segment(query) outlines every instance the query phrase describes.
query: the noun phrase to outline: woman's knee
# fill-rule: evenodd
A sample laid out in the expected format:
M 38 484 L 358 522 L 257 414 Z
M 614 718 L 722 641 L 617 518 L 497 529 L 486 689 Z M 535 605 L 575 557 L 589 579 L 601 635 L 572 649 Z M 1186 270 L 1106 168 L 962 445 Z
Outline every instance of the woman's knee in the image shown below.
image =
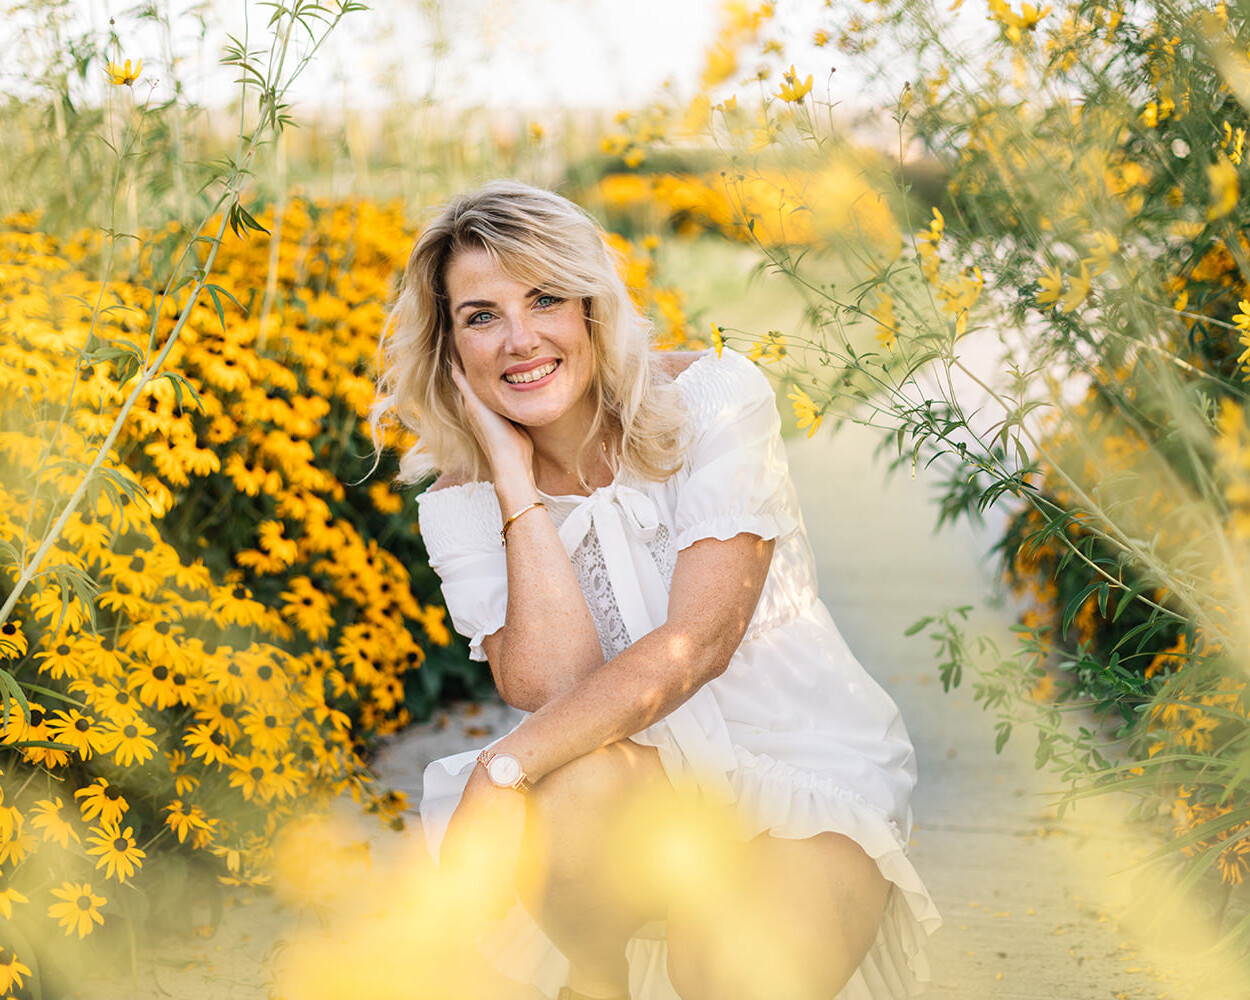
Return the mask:
M 584 878 L 609 862 L 608 856 L 620 852 L 619 840 L 633 804 L 653 789 L 667 785 L 655 751 L 623 740 L 573 760 L 537 782 L 531 792 L 525 836 L 532 850 L 541 858 L 548 877 Z

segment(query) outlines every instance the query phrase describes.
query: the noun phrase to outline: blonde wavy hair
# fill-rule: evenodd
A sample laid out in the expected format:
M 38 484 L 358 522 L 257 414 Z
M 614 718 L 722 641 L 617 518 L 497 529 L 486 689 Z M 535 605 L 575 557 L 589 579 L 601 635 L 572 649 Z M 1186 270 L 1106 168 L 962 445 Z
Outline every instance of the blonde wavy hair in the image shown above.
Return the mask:
M 376 445 L 381 439 L 382 422 L 392 417 L 417 435 L 418 443 L 401 456 L 398 481 L 412 484 L 440 471 L 458 479 L 489 479 L 489 462 L 465 421 L 460 394 L 450 377 L 455 353 L 445 275 L 450 259 L 464 250 L 485 250 L 509 278 L 564 298 L 580 298 L 584 301 L 594 361 L 591 385 L 596 414 L 585 435 L 588 444 L 606 427 L 617 426 L 622 434 L 617 466 L 657 482 L 669 478 L 682 462 L 685 411 L 676 388 L 650 355 L 650 324 L 636 309 L 623 282 L 616 256 L 593 219 L 575 204 L 554 193 L 516 182 L 497 180 L 445 204 L 420 234 L 408 258 L 398 294 L 381 337 L 378 392 L 369 417 Z

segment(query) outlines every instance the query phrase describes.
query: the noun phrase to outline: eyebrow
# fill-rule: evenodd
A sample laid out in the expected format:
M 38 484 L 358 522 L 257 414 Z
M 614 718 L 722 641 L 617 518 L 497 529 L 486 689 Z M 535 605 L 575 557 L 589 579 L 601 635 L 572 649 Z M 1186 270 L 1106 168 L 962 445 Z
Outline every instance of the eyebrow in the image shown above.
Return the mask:
M 496 302 L 489 300 L 465 300 L 455 306 L 453 312 L 458 313 L 467 308 L 496 308 Z M 551 294 L 536 287 L 530 290 L 526 295 L 527 300 L 546 294 Z

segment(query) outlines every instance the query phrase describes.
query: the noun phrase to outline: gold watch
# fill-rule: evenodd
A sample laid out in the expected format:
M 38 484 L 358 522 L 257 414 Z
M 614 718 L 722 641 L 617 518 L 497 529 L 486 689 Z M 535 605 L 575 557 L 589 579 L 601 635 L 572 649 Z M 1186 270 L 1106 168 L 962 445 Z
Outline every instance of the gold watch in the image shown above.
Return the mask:
M 502 788 L 511 788 L 524 793 L 528 792 L 531 786 L 527 780 L 519 760 L 514 755 L 485 748 L 478 756 L 477 761 L 483 766 L 490 781 L 496 786 Z

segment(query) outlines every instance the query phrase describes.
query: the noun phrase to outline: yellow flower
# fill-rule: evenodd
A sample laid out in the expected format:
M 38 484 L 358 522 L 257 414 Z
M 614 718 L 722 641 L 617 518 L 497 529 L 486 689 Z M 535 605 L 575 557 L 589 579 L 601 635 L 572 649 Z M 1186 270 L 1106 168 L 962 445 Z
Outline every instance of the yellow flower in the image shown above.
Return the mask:
M 1042 307 L 1048 307 L 1058 302 L 1062 293 L 1063 283 L 1063 275 L 1057 266 L 1048 266 L 1045 273 L 1037 279 L 1041 290 L 1037 296 L 1037 304 Z
M 23 976 L 31 975 L 31 969 L 21 962 L 13 952 L 0 945 L 0 994 L 7 996 L 16 991 L 21 989 L 23 984 Z
M 1236 169 L 1229 157 L 1220 152 L 1216 161 L 1206 167 L 1211 190 L 1211 202 L 1207 214 L 1207 220 L 1214 220 L 1229 214 L 1237 204 L 1239 193 L 1239 181 Z
M 59 812 L 65 804 L 59 796 L 54 799 L 39 800 L 32 809 L 32 826 L 42 832 L 43 840 L 56 843 L 67 849 L 70 838 L 79 843 L 81 842 L 79 835 L 70 822 Z
M 712 341 L 715 352 L 718 358 L 721 356 L 725 343 L 723 336 L 723 328 L 714 323 L 711 324 L 712 334 Z
M 132 61 L 127 59 L 123 65 L 119 65 L 113 62 L 109 62 L 106 68 L 106 74 L 110 82 L 114 85 L 122 85 L 131 86 L 138 78 L 142 69 L 142 58 L 132 67 Z
M 767 363 L 781 360 L 786 354 L 786 337 L 776 330 L 769 330 L 763 339 L 753 344 L 748 354 L 749 360 Z
M 64 882 L 61 887 L 52 889 L 52 894 L 63 901 L 49 907 L 47 915 L 57 920 L 65 930 L 67 936 L 76 930 L 80 939 L 84 937 L 92 931 L 95 923 L 103 924 L 104 920 L 98 909 L 106 903 L 106 898 L 94 895 L 90 884 Z
M 797 387 L 787 395 L 791 401 L 796 418 L 798 429 L 809 428 L 807 438 L 812 437 L 821 424 L 822 414 L 814 402 L 803 389 Z
M 13 912 L 12 907 L 12 903 L 25 903 L 29 902 L 28 898 L 12 887 L 0 890 L 0 915 L 7 919 L 12 919 Z
M 1233 317 L 1233 321 L 1238 331 L 1240 344 L 1245 348 L 1236 361 L 1250 374 L 1250 301 L 1242 300 L 1239 303 L 1239 312 Z
M 785 101 L 791 103 L 801 102 L 807 94 L 812 90 L 813 78 L 811 74 L 800 84 L 793 64 L 783 76 L 783 82 L 778 95 Z
M 883 295 L 877 307 L 872 311 L 872 315 L 877 321 L 876 337 L 880 344 L 888 350 L 893 350 L 896 343 L 897 331 L 897 326 L 894 314 L 893 301 L 891 297 Z
M 1062 296 L 1061 305 L 1064 312 L 1070 312 L 1078 306 L 1089 294 L 1092 277 L 1086 264 L 1082 261 L 1079 274 L 1071 279 L 1068 291 Z
M 145 852 L 137 846 L 132 827 L 121 829 L 115 824 L 106 824 L 91 829 L 94 836 L 88 836 L 87 843 L 94 845 L 87 850 L 87 854 L 99 856 L 95 868 L 106 868 L 106 877 L 114 877 L 123 884 L 141 865 L 141 860 L 146 857 Z

